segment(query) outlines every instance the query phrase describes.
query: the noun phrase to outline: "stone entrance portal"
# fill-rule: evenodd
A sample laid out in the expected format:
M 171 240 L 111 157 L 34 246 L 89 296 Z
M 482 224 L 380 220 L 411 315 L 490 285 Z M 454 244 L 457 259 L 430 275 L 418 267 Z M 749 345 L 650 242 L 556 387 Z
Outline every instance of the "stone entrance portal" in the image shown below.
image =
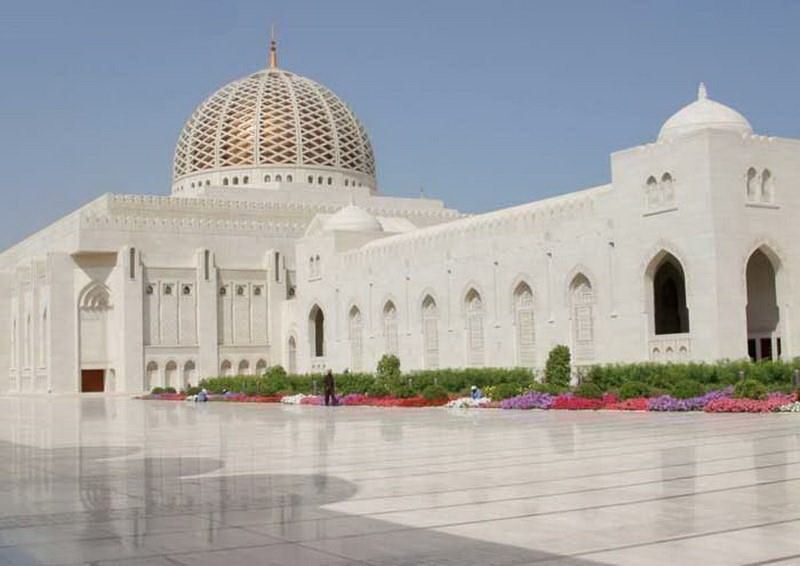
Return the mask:
M 81 392 L 104 392 L 104 370 L 100 369 L 85 369 L 81 371 Z

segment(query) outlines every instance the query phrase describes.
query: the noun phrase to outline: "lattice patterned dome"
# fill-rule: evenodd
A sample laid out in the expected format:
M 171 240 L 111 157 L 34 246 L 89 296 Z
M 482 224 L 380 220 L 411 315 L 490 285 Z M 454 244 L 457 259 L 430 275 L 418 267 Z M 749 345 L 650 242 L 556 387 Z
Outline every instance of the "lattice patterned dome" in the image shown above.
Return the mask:
M 174 157 L 173 194 L 195 194 L 204 187 L 241 185 L 274 188 L 290 183 L 318 185 L 327 188 L 361 186 L 376 190 L 375 165 L 372 147 L 366 130 L 349 107 L 330 90 L 316 82 L 277 67 L 274 40 L 270 50 L 270 67 L 228 84 L 217 91 L 197 107 L 185 125 L 179 137 Z

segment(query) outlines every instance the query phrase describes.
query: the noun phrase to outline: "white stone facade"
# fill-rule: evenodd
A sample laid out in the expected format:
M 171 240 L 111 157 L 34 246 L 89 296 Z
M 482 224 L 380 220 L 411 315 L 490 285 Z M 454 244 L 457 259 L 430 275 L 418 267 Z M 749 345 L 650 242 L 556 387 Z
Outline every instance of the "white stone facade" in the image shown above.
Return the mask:
M 612 154 L 610 184 L 468 218 L 437 200 L 382 197 L 375 182 L 371 145 L 353 113 L 326 88 L 273 67 L 222 89 L 202 104 L 189 120 L 210 137 L 207 145 L 188 123 L 179 140 L 171 198 L 106 194 L 0 254 L 0 323 L 7 329 L 0 343 L 1 390 L 14 392 L 141 391 L 166 384 L 178 388 L 210 375 L 256 374 L 277 363 L 294 372 L 371 370 L 384 353 L 397 353 L 404 369 L 480 366 L 541 367 L 554 344 L 569 344 L 576 366 L 612 362 L 794 357 L 800 353 L 800 291 L 794 283 L 800 253 L 794 245 L 800 235 L 800 141 L 755 135 L 742 115 L 701 95 L 666 123 L 656 142 Z M 302 86 L 322 122 L 305 116 L 295 93 L 270 102 L 270 75 Z M 283 130 L 297 132 L 293 141 L 253 133 L 252 123 L 270 132 L 275 119 Z M 239 91 L 250 88 L 241 100 L 220 95 Z M 193 161 L 194 152 L 205 152 L 205 160 Z M 319 132 L 299 131 L 312 122 Z M 271 154 L 270 143 L 285 144 Z

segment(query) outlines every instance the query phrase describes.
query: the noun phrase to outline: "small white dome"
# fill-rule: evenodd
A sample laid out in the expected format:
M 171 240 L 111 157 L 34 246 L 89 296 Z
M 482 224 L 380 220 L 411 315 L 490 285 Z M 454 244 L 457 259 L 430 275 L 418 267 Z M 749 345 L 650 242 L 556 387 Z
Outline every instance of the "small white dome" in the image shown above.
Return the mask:
M 341 209 L 331 216 L 325 223 L 325 230 L 334 231 L 383 232 L 383 227 L 375 217 L 365 210 L 352 204 Z
M 744 134 L 749 134 L 753 132 L 751 125 L 745 117 L 734 109 L 707 98 L 705 85 L 701 83 L 698 93 L 698 99 L 680 110 L 668 119 L 661 128 L 658 138 L 659 141 L 670 141 L 692 132 L 704 129 L 713 129 L 724 130 Z

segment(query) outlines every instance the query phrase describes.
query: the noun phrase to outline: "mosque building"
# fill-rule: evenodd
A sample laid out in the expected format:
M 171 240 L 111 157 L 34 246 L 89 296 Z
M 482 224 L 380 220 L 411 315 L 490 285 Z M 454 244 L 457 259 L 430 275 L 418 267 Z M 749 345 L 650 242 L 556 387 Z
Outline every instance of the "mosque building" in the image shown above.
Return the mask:
M 800 296 L 791 276 L 800 264 L 800 222 L 800 140 L 758 136 L 740 113 L 709 98 L 701 84 L 697 99 L 666 120 L 655 141 L 611 154 L 611 183 L 471 217 L 432 199 L 391 197 L 377 190 L 375 159 L 368 134 L 349 106 L 324 86 L 279 67 L 273 41 L 267 68 L 223 86 L 194 109 L 177 140 L 171 196 L 103 195 L 0 254 L 0 323 L 7 329 L 0 343 L 0 364 L 8 377 L 0 389 L 12 392 L 141 392 L 156 386 L 180 387 L 211 375 L 259 374 L 276 363 L 293 372 L 372 370 L 383 353 L 397 354 L 404 369 L 509 366 L 541 368 L 554 344 L 569 344 L 575 367 L 614 362 L 789 358 L 800 354 L 800 316 L 793 315 Z

